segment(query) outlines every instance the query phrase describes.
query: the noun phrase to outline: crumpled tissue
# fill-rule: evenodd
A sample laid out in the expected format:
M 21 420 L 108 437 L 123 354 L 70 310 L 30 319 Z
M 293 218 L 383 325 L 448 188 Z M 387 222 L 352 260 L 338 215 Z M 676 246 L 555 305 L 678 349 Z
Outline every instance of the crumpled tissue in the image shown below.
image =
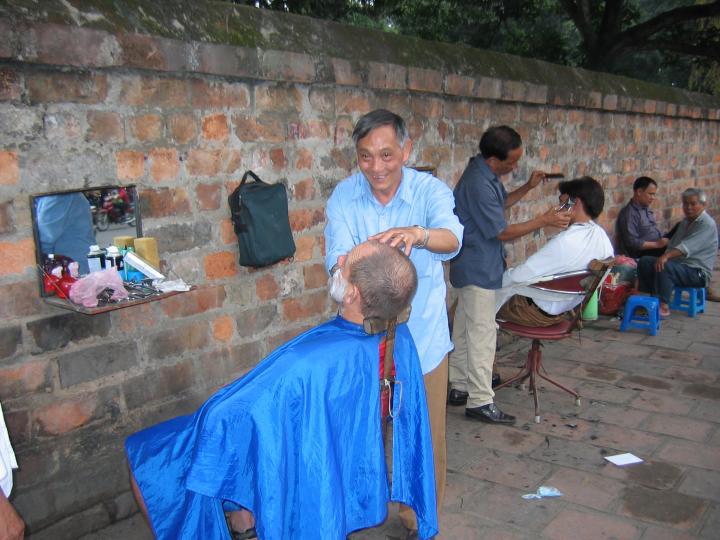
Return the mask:
M 540 486 L 536 492 L 528 494 L 522 495 L 522 498 L 527 500 L 547 498 L 548 497 L 559 497 L 564 495 L 556 488 L 549 486 Z
M 162 292 L 165 293 L 175 291 L 188 291 L 192 288 L 181 279 L 165 281 L 158 281 L 153 283 L 154 286 Z

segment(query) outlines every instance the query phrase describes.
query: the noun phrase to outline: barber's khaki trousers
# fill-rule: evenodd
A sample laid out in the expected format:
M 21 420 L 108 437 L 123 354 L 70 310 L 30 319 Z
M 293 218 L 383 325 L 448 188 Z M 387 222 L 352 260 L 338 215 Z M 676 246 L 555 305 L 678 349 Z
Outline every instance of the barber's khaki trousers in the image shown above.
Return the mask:
M 455 349 L 449 354 L 449 377 L 451 388 L 468 392 L 467 408 L 478 407 L 493 403 L 494 393 L 492 389 L 492 371 L 496 348 L 495 291 L 470 285 L 458 289 L 458 303 L 453 324 L 452 338 Z
M 446 441 L 446 408 L 448 373 L 448 360 L 447 355 L 437 367 L 423 377 L 425 386 L 432 440 L 436 487 L 437 513 L 439 518 L 444 498 L 447 464 Z M 417 520 L 412 509 L 400 503 L 398 515 L 403 525 L 410 530 L 417 530 Z M 392 453 L 391 445 L 386 443 L 386 458 L 391 457 Z

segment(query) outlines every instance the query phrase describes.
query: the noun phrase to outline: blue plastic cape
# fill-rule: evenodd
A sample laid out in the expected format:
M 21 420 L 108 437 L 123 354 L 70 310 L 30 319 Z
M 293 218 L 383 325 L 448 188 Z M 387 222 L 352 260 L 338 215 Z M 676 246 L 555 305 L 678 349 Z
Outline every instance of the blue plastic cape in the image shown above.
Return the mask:
M 303 334 L 273 352 L 245 376 L 216 392 L 195 414 L 176 418 L 131 435 L 125 443 L 129 462 L 144 500 L 157 539 L 229 539 L 222 504 L 239 505 L 253 511 L 260 540 L 345 539 L 350 532 L 380 524 L 386 518 L 388 499 L 410 505 L 417 514 L 420 539 L 437 535 L 435 484 L 430 432 L 422 376 L 415 346 L 406 325 L 399 325 L 395 344 L 396 384 L 393 429 L 393 480 L 390 498 L 380 420 L 379 335 L 366 335 L 361 327 L 338 317 Z

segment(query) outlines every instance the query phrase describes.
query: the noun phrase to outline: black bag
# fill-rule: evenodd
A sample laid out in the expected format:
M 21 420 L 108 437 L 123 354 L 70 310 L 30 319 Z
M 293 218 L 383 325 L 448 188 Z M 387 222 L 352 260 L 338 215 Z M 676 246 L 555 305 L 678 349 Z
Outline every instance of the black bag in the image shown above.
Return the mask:
M 267 266 L 279 261 L 293 256 L 296 249 L 289 223 L 288 212 L 288 202 L 285 185 L 281 184 L 269 184 L 262 181 L 256 174 L 248 170 L 243 176 L 241 183 L 228 198 L 234 230 L 239 242 L 239 262 L 241 266 L 258 267 Z M 249 175 L 255 182 L 245 183 Z

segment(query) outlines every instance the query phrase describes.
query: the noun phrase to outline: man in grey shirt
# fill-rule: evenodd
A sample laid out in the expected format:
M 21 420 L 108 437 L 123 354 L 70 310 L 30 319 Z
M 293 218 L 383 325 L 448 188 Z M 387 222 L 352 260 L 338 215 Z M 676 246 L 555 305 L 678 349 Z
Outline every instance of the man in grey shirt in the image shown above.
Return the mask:
M 669 304 L 674 287 L 686 287 L 705 288 L 709 283 L 718 247 L 718 236 L 716 222 L 705 212 L 706 194 L 699 188 L 689 188 L 682 193 L 682 204 L 685 217 L 680 223 L 669 242 L 665 253 L 658 257 L 644 256 L 638 261 L 639 290 L 660 297 L 660 314 L 662 318 L 670 315 Z

